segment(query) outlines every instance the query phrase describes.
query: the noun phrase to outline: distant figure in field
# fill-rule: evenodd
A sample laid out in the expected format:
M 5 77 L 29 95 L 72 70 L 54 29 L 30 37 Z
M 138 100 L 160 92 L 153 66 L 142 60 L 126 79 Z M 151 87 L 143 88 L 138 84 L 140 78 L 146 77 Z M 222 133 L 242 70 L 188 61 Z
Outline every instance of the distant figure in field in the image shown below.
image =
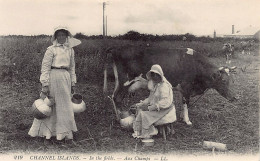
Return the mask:
M 52 107 L 52 112 L 51 116 L 45 119 L 39 120 L 35 118 L 31 127 L 28 133 L 30 136 L 35 137 L 37 136 L 45 138 L 44 143 L 48 145 L 52 144 L 51 137 L 55 136 L 58 141 L 63 141 L 70 144 L 74 143 L 73 140 L 73 132 L 77 131 L 71 99 L 71 93 L 74 93 L 75 89 L 76 78 L 75 69 L 74 52 L 73 47 L 78 45 L 82 42 L 74 38 L 66 27 L 57 27 L 54 31 L 54 33 L 51 39 L 52 45 L 48 47 L 46 52 L 42 61 L 40 81 L 42 85 L 42 89 L 40 97 L 43 99 L 48 96 L 54 99 L 55 103 Z

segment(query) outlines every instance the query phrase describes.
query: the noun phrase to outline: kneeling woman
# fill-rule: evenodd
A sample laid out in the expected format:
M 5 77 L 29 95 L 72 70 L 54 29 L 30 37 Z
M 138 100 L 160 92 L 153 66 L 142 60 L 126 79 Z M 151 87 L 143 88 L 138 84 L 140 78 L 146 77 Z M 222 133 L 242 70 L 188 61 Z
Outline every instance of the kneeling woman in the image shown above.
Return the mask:
M 48 47 L 43 59 L 42 64 L 40 80 L 42 84 L 42 91 L 41 96 L 43 99 L 48 95 L 54 99 L 55 103 L 52 109 L 52 115 L 47 118 L 42 120 L 34 119 L 32 126 L 30 129 L 28 134 L 33 137 L 39 136 L 41 137 L 45 137 L 45 143 L 51 143 L 49 139 L 55 135 L 57 140 L 62 140 L 64 139 L 72 141 L 73 137 L 73 132 L 77 131 L 71 99 L 71 93 L 73 93 L 76 81 L 75 69 L 74 52 L 73 47 L 81 43 L 79 40 L 72 38 L 72 36 L 66 27 L 59 27 L 55 29 L 55 30 L 51 40 L 53 44 L 52 46 Z
M 173 103 L 173 98 L 172 85 L 168 82 L 164 76 L 163 71 L 160 65 L 153 65 L 150 70 L 146 75 L 146 76 L 148 80 L 148 89 L 150 90 L 150 94 L 149 97 L 139 103 L 135 104 L 135 106 L 139 109 L 136 119 L 133 124 L 133 126 L 134 132 L 133 137 L 144 138 L 149 138 L 153 135 L 156 135 L 159 131 L 152 125 L 162 118 L 171 111 L 175 107 Z

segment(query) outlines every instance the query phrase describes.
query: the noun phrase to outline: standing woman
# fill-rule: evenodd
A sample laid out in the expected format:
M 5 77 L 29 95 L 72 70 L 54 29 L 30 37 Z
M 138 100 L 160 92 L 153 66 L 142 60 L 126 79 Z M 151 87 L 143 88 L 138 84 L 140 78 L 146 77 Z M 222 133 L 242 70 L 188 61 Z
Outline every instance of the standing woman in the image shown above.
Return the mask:
M 72 108 L 71 95 L 74 92 L 76 80 L 75 67 L 74 55 L 74 51 L 72 47 L 79 45 L 81 41 L 74 38 L 66 27 L 57 27 L 54 31 L 54 33 L 51 39 L 53 45 L 48 47 L 43 59 L 42 63 L 40 81 L 42 85 L 42 89 L 40 97 L 43 99 L 47 96 L 52 97 L 55 103 L 52 108 L 52 112 L 51 116 L 45 119 L 40 120 L 34 119 L 32 126 L 29 131 L 28 134 L 33 137 L 39 136 L 42 137 L 46 137 L 44 142 L 48 144 L 53 143 L 49 140 L 53 136 L 55 136 L 57 140 L 70 140 L 67 142 L 73 142 L 73 132 L 77 132 L 77 129 L 74 117 L 74 113 Z

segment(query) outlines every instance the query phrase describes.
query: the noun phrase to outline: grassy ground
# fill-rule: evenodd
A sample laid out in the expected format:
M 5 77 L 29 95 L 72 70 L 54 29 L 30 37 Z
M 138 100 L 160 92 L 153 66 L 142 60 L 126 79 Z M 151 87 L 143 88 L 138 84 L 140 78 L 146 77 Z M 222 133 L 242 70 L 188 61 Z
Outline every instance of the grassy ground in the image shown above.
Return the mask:
M 102 95 L 102 82 L 98 83 L 79 83 L 77 86 L 77 92 L 83 94 L 88 109 L 85 112 L 75 115 L 78 130 L 75 134 L 75 139 L 77 146 L 73 147 L 61 145 L 55 143 L 53 146 L 45 147 L 42 140 L 38 138 L 31 138 L 27 134 L 33 120 L 30 111 L 31 106 L 34 100 L 39 97 L 40 84 L 33 81 L 28 81 L 20 82 L 16 81 L 0 83 L 0 112 L 1 116 L 0 133 L 0 153 L 4 154 L 6 153 L 23 152 L 27 154 L 42 152 L 46 154 L 81 153 L 110 153 L 125 152 L 135 154 L 143 154 L 150 153 L 155 154 L 159 153 L 168 154 L 197 154 L 204 155 L 212 153 L 202 149 L 202 141 L 214 141 L 227 144 L 229 149 L 228 154 L 256 154 L 259 150 L 259 85 L 259 62 L 258 53 L 251 55 L 242 55 L 238 53 L 231 66 L 238 65 L 237 74 L 233 75 L 234 81 L 232 88 L 239 99 L 231 104 L 217 93 L 216 91 L 212 90 L 207 91 L 189 110 L 190 116 L 193 126 L 188 126 L 181 122 L 176 122 L 174 125 L 176 133 L 172 136 L 169 136 L 166 142 L 159 136 L 155 138 L 155 145 L 152 147 L 145 147 L 137 140 L 131 136 L 132 132 L 121 128 L 116 121 L 111 101 Z M 139 93 L 126 104 L 130 104 L 138 101 L 146 96 L 147 91 Z M 211 58 L 212 62 L 219 65 L 224 65 L 224 58 Z M 109 90 L 112 92 L 113 81 L 111 82 Z M 191 98 L 191 103 L 197 99 L 199 97 Z M 176 110 L 179 111 L 178 105 Z

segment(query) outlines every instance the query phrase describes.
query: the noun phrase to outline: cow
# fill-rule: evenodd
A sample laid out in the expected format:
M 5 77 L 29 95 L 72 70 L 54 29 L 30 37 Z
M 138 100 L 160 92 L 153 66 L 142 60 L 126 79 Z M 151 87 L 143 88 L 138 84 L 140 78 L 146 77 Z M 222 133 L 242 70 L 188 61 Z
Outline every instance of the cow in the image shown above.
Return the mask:
M 234 49 L 235 51 L 234 45 L 230 43 L 225 43 L 222 48 L 223 52 L 225 55 L 226 59 L 226 63 L 230 63 L 229 64 L 231 63 L 231 59 L 234 54 Z
M 250 55 L 251 53 L 251 49 L 253 45 L 254 41 L 255 40 L 250 40 L 248 41 L 242 41 L 240 42 L 241 50 L 242 50 L 241 53 L 244 54 Z
M 230 78 L 225 67 L 220 68 L 209 62 L 207 58 L 200 53 L 188 48 L 179 48 L 171 49 L 151 47 L 137 47 L 129 45 L 122 47 L 111 47 L 106 51 L 107 57 L 107 62 L 113 63 L 112 64 L 115 76 L 115 88 L 112 97 L 112 99 L 117 119 L 119 119 L 117 109 L 121 110 L 123 100 L 128 92 L 133 92 L 133 84 L 138 83 L 145 85 L 139 81 L 144 79 L 141 75 L 149 71 L 152 65 L 157 64 L 161 66 L 168 81 L 182 93 L 183 99 L 183 111 L 180 113 L 183 120 L 187 125 L 191 125 L 188 115 L 188 109 L 190 98 L 197 95 L 203 94 L 206 89 L 212 88 L 217 90 L 219 94 L 231 101 L 235 99 L 229 87 Z M 104 77 L 104 88 L 105 90 L 107 85 L 106 77 Z M 104 73 L 106 73 L 106 69 L 105 67 Z

